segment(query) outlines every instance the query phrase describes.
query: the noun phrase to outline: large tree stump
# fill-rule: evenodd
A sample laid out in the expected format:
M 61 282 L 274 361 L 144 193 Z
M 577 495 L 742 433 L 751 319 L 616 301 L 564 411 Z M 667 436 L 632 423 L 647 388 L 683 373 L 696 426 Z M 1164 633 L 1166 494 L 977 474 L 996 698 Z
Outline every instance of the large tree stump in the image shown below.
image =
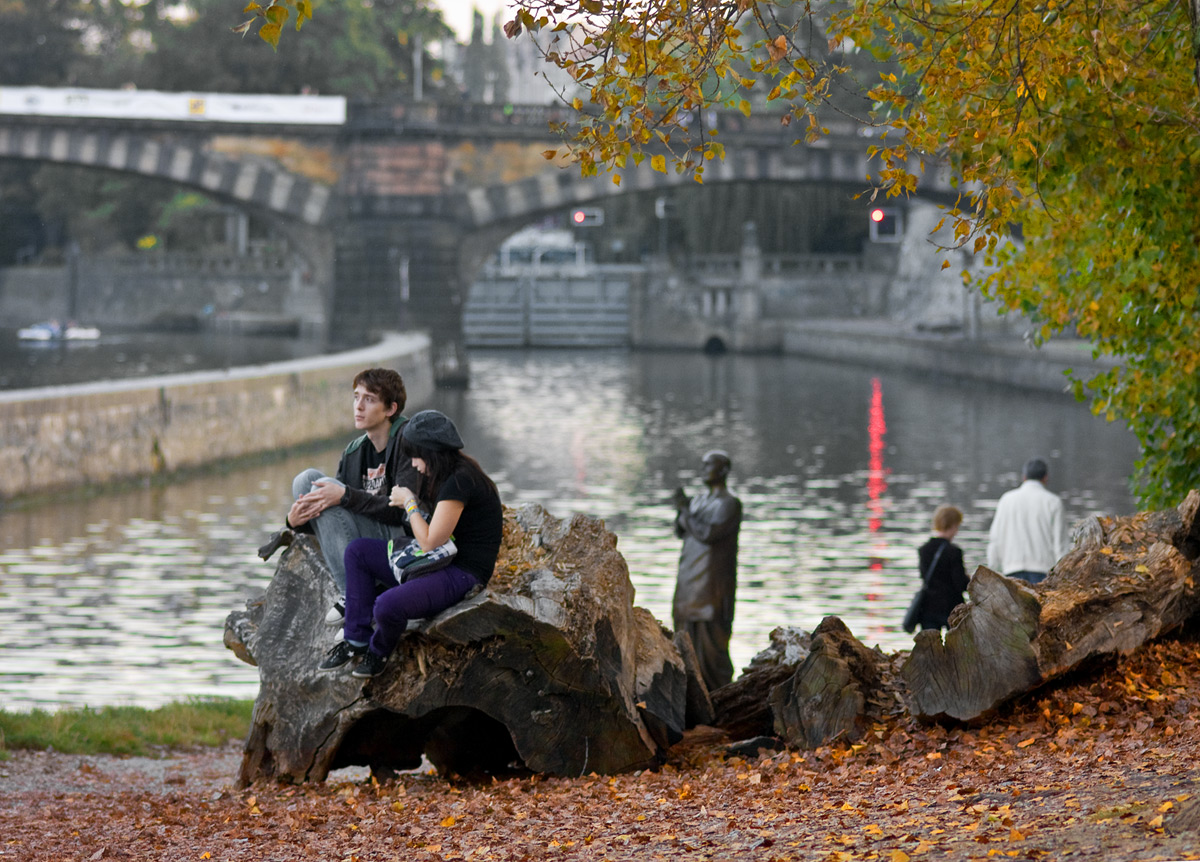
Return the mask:
M 377 773 L 419 766 L 423 753 L 441 771 L 465 774 L 519 768 L 557 775 L 621 772 L 657 764 L 686 727 L 688 680 L 685 663 L 670 636 L 648 612 L 632 605 L 634 591 L 614 537 L 598 519 L 576 515 L 567 525 L 534 505 L 505 511 L 504 542 L 490 587 L 432 619 L 412 625 L 381 676 L 363 682 L 342 671 L 321 674 L 315 669 L 336 633 L 322 618 L 336 597 L 314 540 L 302 536 L 287 550 L 265 595 L 226 620 L 226 645 L 260 669 L 261 684 L 239 778 L 243 785 L 262 777 L 297 782 L 323 779 L 330 770 L 349 765 L 369 765 Z
M 792 747 L 814 749 L 838 739 L 855 740 L 862 738 L 871 721 L 897 709 L 897 699 L 887 694 L 895 688 L 885 681 L 897 677 L 888 658 L 878 647 L 871 649 L 861 643 L 838 617 L 828 616 L 813 630 L 809 654 L 788 680 L 774 687 L 770 695 L 770 704 L 774 719 L 774 731 Z
M 938 631 L 921 631 L 902 673 L 908 687 L 912 712 L 919 717 L 970 720 L 981 717 L 1008 700 L 1065 673 L 1096 656 L 1126 654 L 1189 619 L 1200 607 L 1200 518 L 1200 492 L 1193 490 L 1178 508 L 1119 518 L 1091 518 L 1076 531 L 1075 546 L 1056 564 L 1044 582 L 1032 587 L 980 566 L 968 587 L 969 602 L 954 609 L 944 641 Z

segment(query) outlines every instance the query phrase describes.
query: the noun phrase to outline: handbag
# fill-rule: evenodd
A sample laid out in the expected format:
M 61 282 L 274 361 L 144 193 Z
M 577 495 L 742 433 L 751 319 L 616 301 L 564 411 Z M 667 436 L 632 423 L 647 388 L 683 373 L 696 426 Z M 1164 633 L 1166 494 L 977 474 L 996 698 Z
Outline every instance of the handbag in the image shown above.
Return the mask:
M 947 540 L 938 550 L 933 558 L 927 571 L 922 574 L 922 584 L 913 597 L 903 619 L 902 625 L 905 632 L 911 634 L 915 631 L 918 623 L 919 616 L 927 594 L 929 578 L 935 569 L 943 551 L 950 544 Z
M 393 573 L 400 583 L 437 571 L 449 565 L 456 556 L 457 549 L 452 537 L 446 542 L 426 552 L 415 538 L 396 549 L 394 540 L 388 540 L 388 557 Z

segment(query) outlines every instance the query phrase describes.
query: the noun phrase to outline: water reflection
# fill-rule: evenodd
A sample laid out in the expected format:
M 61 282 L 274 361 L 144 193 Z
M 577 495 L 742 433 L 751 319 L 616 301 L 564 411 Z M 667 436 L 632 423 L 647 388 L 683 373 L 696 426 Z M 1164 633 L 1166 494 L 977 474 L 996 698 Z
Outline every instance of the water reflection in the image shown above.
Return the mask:
M 506 503 L 539 502 L 561 517 L 575 511 L 599 515 L 618 536 L 641 604 L 668 622 L 679 544 L 673 535 L 670 491 L 681 484 L 696 492 L 699 456 L 709 448 L 725 448 L 735 461 L 729 485 L 744 504 L 733 659 L 743 667 L 778 624 L 812 627 L 826 614 L 838 614 L 865 642 L 896 650 L 912 643 L 898 625 L 917 580 L 915 558 L 937 504 L 958 504 L 966 518 L 958 539 L 970 571 L 984 559 L 987 527 L 996 498 L 1018 482 L 1020 465 L 1033 453 L 1049 458 L 1051 487 L 1063 496 L 1069 521 L 1093 513 L 1128 513 L 1134 506 L 1124 484 L 1136 452 L 1132 439 L 1119 428 L 1101 422 L 1070 398 L 780 357 L 739 357 L 582 351 L 482 352 L 472 357 L 474 386 L 465 392 L 438 392 L 435 405 L 456 419 L 469 447 L 498 482 Z M 0 702 L 5 708 L 118 703 L 153 705 L 191 695 L 254 696 L 258 676 L 221 645 L 224 617 L 267 583 L 275 567 L 257 560 L 253 551 L 286 510 L 291 475 L 310 464 L 332 470 L 341 445 L 265 465 L 153 488 L 0 515 L 0 626 Z

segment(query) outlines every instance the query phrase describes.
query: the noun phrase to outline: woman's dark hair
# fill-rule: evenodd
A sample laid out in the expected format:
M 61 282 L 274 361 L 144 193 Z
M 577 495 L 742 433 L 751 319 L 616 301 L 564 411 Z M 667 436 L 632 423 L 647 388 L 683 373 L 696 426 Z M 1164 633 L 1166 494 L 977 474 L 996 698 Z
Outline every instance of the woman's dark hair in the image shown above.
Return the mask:
M 481 482 L 498 496 L 498 490 L 493 482 L 474 458 L 456 449 L 439 448 L 420 446 L 401 436 L 400 444 L 401 452 L 410 458 L 419 458 L 425 463 L 426 471 L 422 477 L 421 488 L 418 495 L 427 505 L 432 506 L 436 503 L 439 491 L 445 481 L 462 465 L 474 482 Z

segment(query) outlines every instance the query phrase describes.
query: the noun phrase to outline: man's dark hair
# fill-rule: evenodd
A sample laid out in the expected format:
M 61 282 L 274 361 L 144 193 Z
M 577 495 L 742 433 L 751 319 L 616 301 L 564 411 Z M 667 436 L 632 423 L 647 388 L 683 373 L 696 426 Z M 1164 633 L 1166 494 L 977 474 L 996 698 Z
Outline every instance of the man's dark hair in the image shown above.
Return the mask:
M 356 375 L 351 386 L 357 388 L 360 384 L 367 390 L 378 397 L 387 408 L 393 404 L 397 405 L 395 412 L 389 417 L 392 424 L 400 418 L 406 403 L 406 389 L 400 374 L 390 369 L 376 367 L 363 370 Z
M 1048 468 L 1045 462 L 1037 457 L 1026 462 L 1023 468 L 1023 478 L 1044 481 L 1048 473 Z

